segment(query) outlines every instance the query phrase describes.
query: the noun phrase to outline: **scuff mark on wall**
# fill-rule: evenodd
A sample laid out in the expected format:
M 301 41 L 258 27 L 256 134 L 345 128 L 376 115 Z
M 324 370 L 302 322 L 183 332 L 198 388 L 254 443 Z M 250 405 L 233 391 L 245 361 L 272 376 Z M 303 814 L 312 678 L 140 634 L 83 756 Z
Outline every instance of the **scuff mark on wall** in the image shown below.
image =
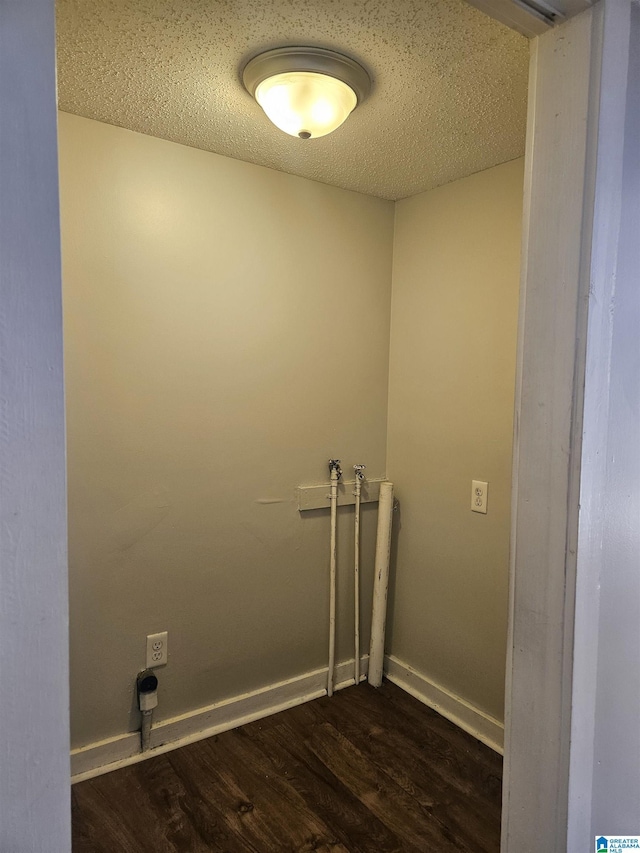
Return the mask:
M 172 508 L 168 498 L 170 492 L 166 486 L 159 486 L 147 492 L 140 494 L 113 514 L 110 521 L 110 538 L 118 550 L 125 551 L 131 548 L 144 537 L 161 524 Z

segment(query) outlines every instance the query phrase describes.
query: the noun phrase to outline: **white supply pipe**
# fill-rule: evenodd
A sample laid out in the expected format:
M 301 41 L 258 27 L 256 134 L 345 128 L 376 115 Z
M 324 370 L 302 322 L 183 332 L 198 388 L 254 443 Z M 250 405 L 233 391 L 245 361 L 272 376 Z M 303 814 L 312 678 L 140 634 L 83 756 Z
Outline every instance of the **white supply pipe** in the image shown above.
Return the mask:
M 394 500 L 393 495 L 393 484 L 389 482 L 383 482 L 380 486 L 375 564 L 370 652 L 368 674 L 368 681 L 372 686 L 377 687 L 381 686 L 382 681 L 388 587 L 392 521 Z
M 360 521 L 361 487 L 364 476 L 363 471 L 366 466 L 362 465 L 354 465 L 355 477 L 355 486 L 354 490 L 355 502 L 354 533 L 354 643 L 355 650 L 354 655 L 354 682 L 357 686 L 360 681 L 360 583 L 359 575 L 360 565 Z
M 338 487 L 338 482 L 341 475 L 340 460 L 329 460 L 330 480 L 331 531 L 330 536 L 330 596 L 329 619 L 329 655 L 327 685 L 327 696 L 332 697 L 334 688 L 335 666 L 336 605 L 336 542 Z

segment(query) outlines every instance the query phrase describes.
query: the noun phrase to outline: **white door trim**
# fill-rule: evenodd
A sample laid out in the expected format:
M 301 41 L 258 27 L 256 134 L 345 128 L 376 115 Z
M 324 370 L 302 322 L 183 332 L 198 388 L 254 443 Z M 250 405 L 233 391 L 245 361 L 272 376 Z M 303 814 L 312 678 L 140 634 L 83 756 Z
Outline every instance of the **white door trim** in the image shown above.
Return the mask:
M 0 661 L 0 850 L 66 853 L 71 850 L 70 825 L 66 495 L 60 246 L 58 205 L 54 10 L 52 0 L 0 0 Z
M 614 174 L 621 169 L 625 91 L 609 84 L 626 78 L 625 36 L 629 37 L 629 0 L 605 1 L 532 41 L 521 296 L 514 448 L 509 642 L 508 646 L 502 852 L 511 853 L 540 849 L 562 853 L 584 848 L 566 842 L 569 817 L 578 821 L 577 798 L 584 797 L 589 751 L 577 753 L 588 746 L 594 686 L 587 681 L 595 675 L 591 656 L 598 637 L 587 638 L 598 596 L 585 573 L 597 547 L 597 531 L 589 544 L 580 511 L 581 478 L 596 487 L 599 464 L 597 442 L 602 438 L 607 409 L 607 328 L 601 303 L 615 271 L 611 248 L 617 237 Z M 582 780 L 570 785 L 570 768 L 583 774 Z

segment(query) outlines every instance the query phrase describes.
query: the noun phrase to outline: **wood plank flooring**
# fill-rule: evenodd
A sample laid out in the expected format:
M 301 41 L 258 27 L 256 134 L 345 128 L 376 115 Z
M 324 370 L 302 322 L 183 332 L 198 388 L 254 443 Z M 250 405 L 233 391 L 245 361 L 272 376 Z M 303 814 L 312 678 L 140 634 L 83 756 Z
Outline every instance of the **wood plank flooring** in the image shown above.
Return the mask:
M 426 851 L 484 853 L 499 851 L 501 757 L 390 683 L 386 682 L 377 690 L 363 684 L 177 750 L 73 786 L 73 853 L 292 853 L 327 851 L 334 853 L 422 853 Z

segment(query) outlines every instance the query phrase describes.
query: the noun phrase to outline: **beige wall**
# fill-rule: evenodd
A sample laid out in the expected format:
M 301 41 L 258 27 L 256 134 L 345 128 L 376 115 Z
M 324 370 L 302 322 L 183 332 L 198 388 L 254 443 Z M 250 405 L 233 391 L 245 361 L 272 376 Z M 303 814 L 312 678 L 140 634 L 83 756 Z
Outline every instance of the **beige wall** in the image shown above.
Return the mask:
M 294 498 L 296 485 L 327 480 L 326 459 L 339 455 L 346 467 L 363 462 L 370 477 L 385 475 L 385 459 L 393 204 L 66 114 L 59 115 L 68 422 L 72 700 L 72 737 L 74 747 L 137 727 L 132 685 L 144 662 L 146 633 L 169 630 L 170 662 L 160 673 L 159 720 L 302 673 L 327 663 L 328 515 L 321 511 L 300 517 Z M 349 658 L 352 603 L 345 570 L 339 597 L 342 618 L 337 659 Z M 375 506 L 364 509 L 364 566 L 372 565 Z M 341 512 L 341 562 L 350 566 L 351 513 Z M 370 588 L 371 570 L 362 578 L 365 591 Z
M 132 684 L 143 665 L 146 633 L 169 630 L 171 663 L 160 672 L 160 720 L 321 667 L 327 658 L 327 512 L 298 515 L 295 486 L 326 480 L 326 459 L 338 454 L 346 467 L 364 461 L 370 477 L 390 475 L 402 504 L 390 599 L 388 651 L 472 704 L 502 719 L 506 625 L 511 443 L 523 162 L 509 163 L 398 203 L 394 204 L 62 113 L 60 140 L 68 427 L 72 699 L 72 740 L 75 747 L 138 727 Z M 338 660 L 351 657 L 351 513 L 341 510 Z M 367 505 L 363 521 L 363 650 L 367 649 L 376 506 Z M 477 515 L 469 510 L 471 478 L 490 480 L 489 514 Z
M 393 282 L 387 474 L 396 484 L 401 507 L 396 566 L 392 582 L 388 650 L 433 681 L 498 719 L 503 719 L 506 636 L 512 428 L 522 200 L 523 162 L 519 159 L 403 201 L 396 205 Z M 470 512 L 471 479 L 489 480 L 488 515 Z

